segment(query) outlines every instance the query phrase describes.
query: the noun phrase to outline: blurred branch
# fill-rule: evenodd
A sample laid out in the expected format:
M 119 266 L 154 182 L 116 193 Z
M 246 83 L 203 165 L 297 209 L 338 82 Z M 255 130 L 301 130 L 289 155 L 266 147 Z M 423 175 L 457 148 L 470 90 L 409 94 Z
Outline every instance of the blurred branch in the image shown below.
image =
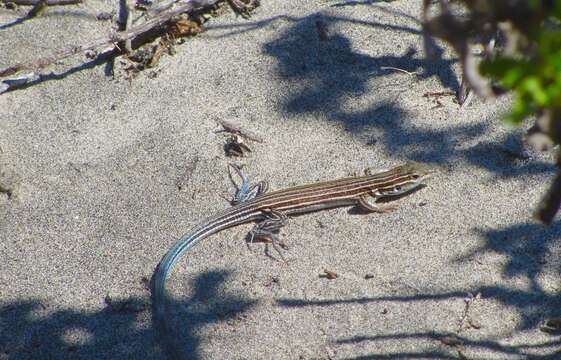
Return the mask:
M 552 223 L 554 217 L 558 211 L 561 205 L 561 170 L 558 170 L 548 191 L 543 198 L 537 209 L 535 213 L 535 217 L 542 222 L 548 225 Z M 557 164 L 561 169 L 561 154 L 558 150 L 558 160 Z
M 561 0 L 541 1 L 513 0 L 509 1 L 423 0 L 423 21 L 425 50 L 427 54 L 434 54 L 434 43 L 429 36 L 435 36 L 449 43 L 459 55 L 463 68 L 463 80 L 459 95 L 461 101 L 467 98 L 467 86 L 471 87 L 479 96 L 486 97 L 502 95 L 508 90 L 515 91 L 515 100 L 507 120 L 517 124 L 530 117 L 538 118 L 528 135 L 528 142 L 543 150 L 550 149 L 556 145 L 561 145 L 561 79 L 558 75 L 561 71 Z M 559 209 L 561 202 L 561 158 L 557 164 L 559 169 L 551 186 L 536 212 L 536 218 L 549 225 Z M 477 61 L 472 53 L 472 47 L 477 41 L 485 44 L 483 61 Z M 494 37 L 499 33 L 505 38 L 502 52 L 491 54 L 495 44 Z

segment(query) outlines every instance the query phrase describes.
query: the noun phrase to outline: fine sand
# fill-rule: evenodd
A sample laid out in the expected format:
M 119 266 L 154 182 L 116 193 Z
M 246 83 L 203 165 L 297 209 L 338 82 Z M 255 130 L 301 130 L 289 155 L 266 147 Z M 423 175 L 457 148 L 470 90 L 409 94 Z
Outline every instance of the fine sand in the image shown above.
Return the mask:
M 51 69 L 57 74 L 33 85 L 0 95 L 0 185 L 13 193 L 0 193 L 0 359 L 165 359 L 151 322 L 150 295 L 147 282 L 164 253 L 179 237 L 203 219 L 227 207 L 233 191 L 226 164 L 240 163 L 253 181 L 268 180 L 272 189 L 348 176 L 369 167 L 382 169 L 411 160 L 431 163 L 440 170 L 423 189 L 397 201 L 398 210 L 388 214 L 361 214 L 343 207 L 292 218 L 281 232 L 289 265 L 282 263 L 271 247 L 267 253 L 263 244 L 244 245 L 250 224 L 228 229 L 202 242 L 179 261 L 169 281 L 174 337 L 192 359 L 552 359 L 560 357 L 561 338 L 539 330 L 544 319 L 561 315 L 561 221 L 547 228 L 532 221 L 532 213 L 554 171 L 553 156 L 524 149 L 520 129 L 510 129 L 500 121 L 511 101 L 507 98 L 484 102 L 477 98 L 461 111 L 453 96 L 433 94 L 458 90 L 460 69 L 457 57 L 441 43 L 442 59 L 425 60 L 420 25 L 420 1 L 265 0 L 248 21 L 226 9 L 205 24 L 206 31 L 176 47 L 175 56 L 164 55 L 157 66 L 128 80 L 117 59 L 114 78 L 106 75 L 106 65 L 79 66 L 86 57 L 66 59 Z M 17 23 L 18 14 L 0 8 L 0 68 L 106 35 L 115 24 L 94 19 L 98 10 L 116 10 L 116 2 L 89 0 L 84 4 L 49 8 L 43 16 Z M 215 132 L 218 120 L 231 120 L 263 137 L 264 143 L 247 142 L 252 151 L 243 158 L 228 158 L 224 152 L 225 134 Z M 322 276 L 325 270 L 337 273 L 336 280 Z

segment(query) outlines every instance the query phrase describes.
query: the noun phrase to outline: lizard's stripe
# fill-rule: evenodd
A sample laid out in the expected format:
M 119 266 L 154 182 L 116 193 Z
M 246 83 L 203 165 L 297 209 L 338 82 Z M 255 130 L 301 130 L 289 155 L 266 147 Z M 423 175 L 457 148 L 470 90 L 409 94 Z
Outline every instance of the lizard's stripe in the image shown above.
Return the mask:
M 378 190 L 388 189 L 411 182 L 411 174 L 400 174 L 401 171 L 390 171 L 358 178 L 349 178 L 307 185 L 262 195 L 250 201 L 228 209 L 202 222 L 203 226 L 198 226 L 179 240 L 183 245 L 176 248 L 174 253 L 170 248 L 170 256 L 167 260 L 175 259 L 189 247 L 193 245 L 201 239 L 231 226 L 255 220 L 261 217 L 261 210 L 275 208 L 273 209 L 286 211 L 295 210 L 303 210 L 307 207 L 316 205 L 330 201 L 338 202 L 347 199 L 355 199 L 368 192 L 372 193 Z M 165 263 L 164 258 L 161 263 Z
M 271 208 L 282 210 L 290 209 L 292 205 L 299 208 L 303 206 L 334 200 L 339 200 L 344 198 L 357 199 L 365 193 L 373 193 L 380 191 L 388 190 L 414 182 L 410 175 L 402 175 L 391 178 L 378 179 L 358 181 L 337 187 L 331 187 L 326 189 L 322 187 L 318 189 L 313 187 L 308 188 L 292 194 L 279 193 L 273 198 L 257 197 L 252 204 L 247 204 L 248 207 L 260 207 L 264 209 Z
M 391 173 L 385 176 L 378 176 L 374 175 L 360 178 L 348 178 L 345 184 L 333 187 L 333 181 L 302 186 L 298 192 L 280 190 L 276 192 L 274 197 L 263 195 L 252 200 L 226 210 L 202 222 L 205 226 L 196 227 L 187 235 L 181 238 L 178 243 L 184 243 L 170 252 L 170 256 L 167 260 L 172 262 L 183 252 L 203 238 L 229 227 L 262 218 L 262 210 L 269 209 L 292 212 L 292 211 L 305 212 L 307 207 L 317 207 L 313 210 L 318 210 L 322 208 L 316 206 L 323 203 L 325 208 L 334 206 L 330 202 L 343 204 L 350 203 L 366 193 L 389 189 L 411 182 L 411 174 L 395 174 Z M 167 262 L 163 260 L 161 264 Z
M 393 179 L 398 176 L 400 176 L 400 169 L 394 169 L 381 173 L 367 176 L 342 178 L 342 179 L 310 184 L 297 186 L 287 189 L 274 191 L 262 195 L 257 199 L 262 200 L 270 198 L 278 198 L 281 196 L 294 194 L 299 195 L 308 190 L 311 192 L 323 192 L 334 188 L 339 189 L 343 188 L 345 185 L 362 184 L 362 183 L 367 184 L 376 185 L 376 182 L 384 182 Z
M 295 187 L 263 194 L 252 199 L 220 212 L 202 222 L 180 238 L 168 251 L 160 262 L 153 278 L 153 313 L 155 324 L 162 333 L 164 341 L 172 341 L 167 333 L 168 329 L 164 321 L 167 309 L 166 304 L 166 280 L 175 263 L 182 254 L 201 240 L 224 229 L 240 224 L 266 218 L 266 210 L 279 211 L 288 215 L 325 209 L 337 206 L 350 205 L 358 202 L 361 197 L 368 196 L 375 198 L 403 194 L 402 189 L 407 190 L 420 185 L 420 181 L 430 173 L 421 166 L 414 164 L 407 164 L 375 174 L 359 177 L 352 177 Z M 171 344 L 167 344 L 176 357 L 180 357 L 175 346 Z
M 404 185 L 414 181 L 409 174 L 391 174 L 380 178 L 373 176 L 358 178 L 341 179 L 348 181 L 338 184 L 332 184 L 332 182 L 319 183 L 301 186 L 296 189 L 292 188 L 285 190 L 281 190 L 266 194 L 261 195 L 252 200 L 242 204 L 246 207 L 252 207 L 261 206 L 264 208 L 269 208 L 274 207 L 278 204 L 288 201 L 301 200 L 306 203 L 308 197 L 321 196 L 327 199 L 331 196 L 338 196 L 343 193 L 347 193 L 349 197 L 357 197 L 363 193 L 379 190 L 386 190 L 397 186 Z M 242 205 L 239 209 L 243 209 Z

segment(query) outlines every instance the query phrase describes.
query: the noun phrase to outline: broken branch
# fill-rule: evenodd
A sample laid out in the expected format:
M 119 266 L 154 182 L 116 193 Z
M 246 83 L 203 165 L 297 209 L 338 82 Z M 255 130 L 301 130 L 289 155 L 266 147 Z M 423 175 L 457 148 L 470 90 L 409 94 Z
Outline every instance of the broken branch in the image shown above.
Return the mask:
M 0 76 L 7 76 L 23 70 L 35 70 L 46 67 L 58 61 L 88 50 L 93 50 L 100 47 L 109 45 L 114 49 L 118 43 L 126 42 L 128 40 L 133 40 L 137 37 L 157 28 L 161 27 L 174 17 L 183 13 L 202 8 L 211 6 L 223 0 L 189 0 L 188 2 L 180 4 L 173 8 L 164 12 L 140 25 L 129 29 L 125 31 L 114 32 L 105 37 L 99 38 L 85 44 L 68 48 L 49 56 L 26 62 L 20 63 L 6 67 L 0 69 Z
M 229 133 L 238 135 L 247 139 L 261 143 L 263 142 L 263 138 L 254 132 L 246 128 L 242 128 L 239 124 L 231 121 L 220 119 L 216 121 L 223 127 L 224 131 Z

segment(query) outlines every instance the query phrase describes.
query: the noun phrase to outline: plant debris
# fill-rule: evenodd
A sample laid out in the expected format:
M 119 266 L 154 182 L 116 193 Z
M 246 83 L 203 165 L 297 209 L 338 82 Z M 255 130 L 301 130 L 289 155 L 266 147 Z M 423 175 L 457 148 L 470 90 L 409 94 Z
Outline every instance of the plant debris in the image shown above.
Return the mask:
M 242 127 L 237 123 L 230 121 L 220 119 L 216 121 L 222 126 L 222 129 L 215 131 L 216 133 L 225 132 L 231 134 L 227 139 L 224 148 L 227 157 L 231 157 L 233 156 L 242 157 L 251 151 L 251 149 L 245 140 L 248 140 L 262 143 L 263 141 L 262 137 L 252 131 Z
M 320 278 L 325 278 L 331 280 L 338 278 L 339 276 L 338 274 L 332 271 L 325 269 L 324 269 L 322 274 L 319 275 Z
M 263 138 L 259 135 L 249 129 L 243 128 L 239 124 L 232 121 L 225 120 L 219 119 L 218 122 L 223 128 L 223 130 L 219 130 L 215 132 L 227 132 L 233 134 L 238 135 L 246 139 L 260 143 L 263 143 Z
M 249 152 L 251 152 L 251 148 L 244 142 L 243 138 L 239 135 L 231 135 L 227 140 L 224 146 L 224 150 L 227 156 L 230 157 L 236 156 L 237 157 L 243 157 Z
M 260 0 L 228 0 L 233 9 L 244 18 L 248 18 L 251 16 L 251 12 L 257 8 L 260 4 Z
M 204 14 L 213 11 L 217 5 L 225 0 L 184 0 L 179 2 L 172 1 L 170 7 L 146 17 L 146 21 L 130 26 L 132 21 L 131 10 L 127 7 L 127 15 L 119 19 L 119 31 L 115 31 L 105 36 L 80 44 L 73 44 L 48 56 L 10 65 L 0 68 L 0 77 L 6 77 L 25 70 L 31 70 L 34 75 L 41 69 L 57 64 L 62 60 L 76 55 L 87 53 L 90 61 L 109 61 L 116 56 L 123 54 L 127 55 L 123 62 L 125 70 L 137 72 L 157 64 L 164 51 L 172 52 L 171 48 L 177 39 L 187 36 L 193 36 L 203 31 L 202 24 L 205 19 Z M 81 0 L 15 0 L 9 2 L 19 5 L 32 5 L 33 9 L 25 17 L 38 16 L 44 9 L 52 5 L 78 4 Z M 29 82 L 30 76 L 21 76 L 0 82 L 0 93 L 17 88 Z M 233 9 L 246 17 L 258 5 L 257 1 L 244 2 L 230 0 Z M 148 11 L 150 8 L 138 2 L 135 8 L 138 11 Z M 98 19 L 108 19 L 113 14 L 97 14 Z M 149 44 L 159 38 L 157 45 Z M 41 74 L 37 74 L 38 79 L 41 80 Z M 0 0 L 4 4 L 6 0 Z

